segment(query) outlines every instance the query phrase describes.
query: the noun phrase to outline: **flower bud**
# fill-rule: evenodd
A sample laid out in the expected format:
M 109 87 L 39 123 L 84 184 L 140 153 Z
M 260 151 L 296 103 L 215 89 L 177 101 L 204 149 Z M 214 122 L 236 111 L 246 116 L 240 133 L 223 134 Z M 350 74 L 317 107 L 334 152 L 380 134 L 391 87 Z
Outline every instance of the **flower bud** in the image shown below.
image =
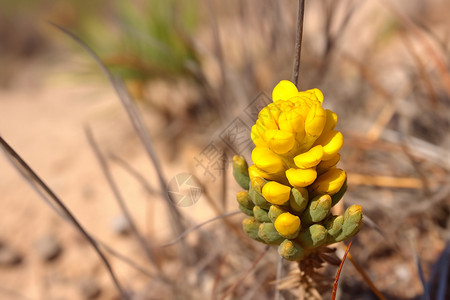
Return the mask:
M 257 221 L 254 217 L 249 217 L 245 219 L 244 219 L 242 223 L 244 232 L 251 238 L 258 241 L 262 241 L 262 240 L 258 235 L 259 230 L 259 226 L 261 223 Z
M 295 187 L 305 187 L 312 184 L 315 180 L 317 176 L 317 175 L 316 171 L 312 168 L 308 169 L 302 169 L 290 168 L 290 169 L 286 171 L 286 176 L 290 184 Z
M 318 247 L 322 245 L 326 242 L 327 235 L 327 231 L 325 227 L 319 224 L 314 224 L 310 226 L 304 231 L 302 231 L 298 237 L 299 244 L 305 248 L 309 249 Z
M 271 221 L 268 215 L 268 211 L 258 206 L 254 206 L 253 209 L 253 214 L 256 220 L 263 223 L 264 222 L 271 222 Z
M 273 224 L 278 217 L 280 215 L 287 212 L 283 207 L 276 205 L 271 205 L 268 214 L 269 218 Z
M 311 190 L 316 194 L 327 194 L 334 195 L 340 190 L 344 183 L 346 178 L 346 174 L 343 170 L 335 168 L 331 168 L 326 172 L 319 176 L 311 186 Z
M 279 245 L 284 239 L 277 231 L 274 226 L 273 223 L 263 223 L 259 225 L 258 235 L 266 244 L 273 245 Z
M 244 189 L 248 190 L 250 178 L 249 179 L 248 165 L 244 157 L 235 155 L 234 157 L 233 155 L 233 175 L 237 183 Z
M 297 243 L 288 239 L 285 239 L 280 245 L 278 249 L 278 251 L 279 255 L 283 257 L 285 259 L 291 261 L 298 261 L 304 258 L 306 255 L 305 251 Z
M 291 189 L 290 202 L 290 206 L 293 211 L 297 214 L 299 214 L 303 212 L 307 206 L 309 198 L 308 197 L 308 192 L 306 188 L 302 188 L 298 187 L 300 188 L 293 188 Z
M 313 198 L 310 202 L 301 216 L 302 221 L 305 225 L 319 222 L 323 220 L 329 214 L 331 207 L 331 201 L 332 203 L 331 197 L 327 194 L 323 195 L 319 195 Z
M 237 202 L 244 207 L 251 210 L 253 209 L 254 205 L 251 198 L 250 197 L 248 191 L 241 191 L 236 194 L 236 196 Z
M 292 214 L 288 212 L 280 214 L 275 221 L 274 225 L 276 229 L 283 237 L 291 239 L 295 238 L 298 234 L 300 230 L 300 228 L 301 222 L 299 217 Z
M 267 201 L 273 204 L 282 205 L 289 201 L 290 192 L 291 188 L 288 186 L 279 183 L 275 181 L 270 181 L 263 186 L 262 190 L 262 194 Z

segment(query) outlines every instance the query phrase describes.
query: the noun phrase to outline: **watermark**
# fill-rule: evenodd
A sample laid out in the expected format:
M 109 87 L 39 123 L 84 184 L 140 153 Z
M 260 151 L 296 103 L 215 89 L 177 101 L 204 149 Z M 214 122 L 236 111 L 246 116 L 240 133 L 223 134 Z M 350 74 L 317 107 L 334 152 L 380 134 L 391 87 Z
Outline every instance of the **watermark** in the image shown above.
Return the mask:
M 173 200 L 176 205 L 182 207 L 186 207 L 194 205 L 199 199 L 202 193 L 202 189 L 199 183 L 195 179 L 193 175 L 188 173 L 180 173 L 175 176 L 169 181 L 168 186 L 168 193 Z
M 255 123 L 258 118 L 259 111 L 273 101 L 265 93 L 261 92 L 243 109 L 242 113 L 235 118 L 216 135 L 209 144 L 204 147 L 198 155 L 194 157 L 195 167 L 201 170 L 203 176 L 208 178 L 211 182 L 215 182 L 218 177 L 223 176 L 232 161 L 232 155 L 241 155 L 246 151 L 252 149 L 253 145 L 251 138 L 251 128 Z M 201 185 L 196 182 L 193 175 L 188 173 L 180 173 L 171 179 L 168 185 L 168 192 L 177 205 L 183 207 L 193 206 L 199 199 L 202 193 Z

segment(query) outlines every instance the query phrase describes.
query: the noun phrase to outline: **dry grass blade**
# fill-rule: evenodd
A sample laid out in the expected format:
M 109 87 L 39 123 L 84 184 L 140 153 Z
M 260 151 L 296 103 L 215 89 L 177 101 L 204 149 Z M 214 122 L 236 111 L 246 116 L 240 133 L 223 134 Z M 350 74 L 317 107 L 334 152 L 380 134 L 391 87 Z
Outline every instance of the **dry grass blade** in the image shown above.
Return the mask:
M 431 44 L 427 38 L 419 28 L 407 15 L 403 14 L 388 0 L 382 0 L 386 5 L 397 18 L 401 21 L 405 28 L 411 31 L 420 41 L 428 55 L 429 58 L 433 61 L 440 76 L 439 76 L 447 93 L 450 95 L 450 73 L 445 62 L 443 58 L 436 50 Z
M 68 217 L 55 206 L 48 198 L 41 189 L 38 188 L 33 180 L 30 179 L 24 171 L 20 167 L 15 165 L 15 163 L 9 155 L 5 155 L 9 162 L 13 165 L 23 178 L 41 199 L 56 213 L 65 221 L 71 225 L 75 227 Z M 116 251 L 111 247 L 101 241 L 97 238 L 90 234 L 89 234 L 95 242 L 103 248 L 109 253 L 113 256 L 117 258 L 136 270 L 149 277 L 153 277 L 150 271 L 145 269 L 137 263 L 125 256 Z
M 381 293 L 376 287 L 372 281 L 368 276 L 362 267 L 355 261 L 350 253 L 348 253 L 347 256 L 350 261 L 358 272 L 363 278 L 366 283 L 367 283 L 369 287 L 375 294 L 380 300 L 385 300 L 385 298 Z
M 95 61 L 107 77 L 110 82 L 113 86 L 119 98 L 129 117 L 134 129 L 138 135 L 149 157 L 155 168 L 159 183 L 167 202 L 167 205 L 172 215 L 172 220 L 171 224 L 175 224 L 177 233 L 184 231 L 183 219 L 182 216 L 168 192 L 166 182 L 163 175 L 161 165 L 153 146 L 151 139 L 142 119 L 131 97 L 127 91 L 121 79 L 113 75 L 102 61 L 93 50 L 88 47 L 81 39 L 63 27 L 50 22 L 49 23 L 71 38 L 81 46 Z
M 337 272 L 334 283 L 332 293 L 331 300 L 335 300 L 336 296 L 337 290 L 340 274 L 347 256 L 349 252 L 350 246 L 351 248 L 352 241 L 350 241 L 349 245 L 348 245 L 344 255 L 337 271 Z
M 301 53 L 301 48 L 303 32 L 304 9 L 305 5 L 305 0 L 299 0 L 298 3 L 297 27 L 295 46 L 294 59 L 292 75 L 292 81 L 298 88 L 299 86 L 300 61 Z
M 147 244 L 143 237 L 138 230 L 134 220 L 126 205 L 122 195 L 112 175 L 109 167 L 105 159 L 102 154 L 100 149 L 96 142 L 91 129 L 87 126 L 85 129 L 85 133 L 89 143 L 100 165 L 102 171 L 106 179 L 123 214 L 127 220 L 132 231 L 136 239 L 150 262 L 154 263 L 159 269 L 160 266 L 154 252 L 151 244 Z
M 226 297 L 232 294 L 236 288 L 250 273 L 256 266 L 259 262 L 269 250 L 270 246 L 266 246 L 265 250 L 260 253 L 260 254 L 254 261 L 248 270 L 241 275 L 235 282 L 232 286 L 231 285 L 220 299 L 221 300 L 227 299 L 226 298 Z
M 42 188 L 49 197 L 54 201 L 56 205 L 67 217 L 74 225 L 77 229 L 88 241 L 97 253 L 103 262 L 107 269 L 114 283 L 122 298 L 123 299 L 129 299 L 128 295 L 122 287 L 115 274 L 109 262 L 103 253 L 100 249 L 95 241 L 87 232 L 78 221 L 75 217 L 65 205 L 59 198 L 31 168 L 9 144 L 0 136 L 0 144 L 5 153 L 11 157 L 14 161 L 14 166 L 18 168 L 22 168 L 23 171 L 27 173 L 29 177 L 32 181 L 36 182 L 38 186 Z
M 377 176 L 368 175 L 352 173 L 348 175 L 349 179 L 349 185 L 360 185 L 373 186 L 395 188 L 418 189 L 423 189 L 423 184 L 422 180 L 416 178 L 406 177 Z
M 240 211 L 233 211 L 215 217 L 211 219 L 205 221 L 194 226 L 190 228 L 189 228 L 180 235 L 177 238 L 170 242 L 162 245 L 161 247 L 167 247 L 172 245 L 183 239 L 185 236 L 194 231 L 207 224 L 219 219 L 225 218 L 236 214 L 240 213 Z

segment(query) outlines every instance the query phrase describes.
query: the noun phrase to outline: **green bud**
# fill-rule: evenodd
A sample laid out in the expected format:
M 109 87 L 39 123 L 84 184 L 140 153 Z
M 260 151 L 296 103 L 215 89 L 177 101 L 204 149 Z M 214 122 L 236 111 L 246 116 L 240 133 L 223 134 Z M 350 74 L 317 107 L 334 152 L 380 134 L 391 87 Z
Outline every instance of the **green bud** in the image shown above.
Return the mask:
M 254 216 L 253 210 L 251 209 L 249 209 L 240 204 L 239 205 L 239 209 L 245 214 L 249 216 Z
M 268 214 L 269 218 L 272 223 L 274 223 L 278 216 L 284 213 L 288 211 L 284 209 L 280 206 L 276 205 L 271 205 Z
M 248 191 L 241 191 L 236 194 L 236 196 L 237 202 L 244 207 L 250 210 L 252 210 L 254 206 L 254 204 L 252 201 L 252 200 L 249 195 Z
M 268 215 L 268 211 L 263 209 L 262 208 L 258 206 L 254 206 L 253 209 L 253 214 L 256 220 L 257 220 L 260 222 L 271 222 L 271 221 Z
M 362 211 L 362 207 L 359 205 L 352 205 L 345 211 L 344 215 L 344 219 L 342 229 L 342 233 L 334 239 L 338 242 L 348 239 L 352 237 L 358 233 L 362 226 L 362 218 L 363 216 Z
M 258 234 L 259 238 L 263 240 L 266 244 L 273 245 L 279 245 L 284 239 L 276 230 L 273 224 L 271 223 L 263 223 L 259 225 L 259 229 Z
M 242 221 L 244 232 L 251 238 L 258 241 L 263 242 L 263 241 L 258 235 L 259 227 L 261 223 L 257 221 L 254 217 L 248 217 Z
M 233 175 L 237 183 L 244 189 L 248 190 L 250 181 L 249 176 L 248 169 L 248 165 L 244 157 L 235 155 L 233 158 Z
M 347 180 L 346 178 L 343 185 L 337 193 L 331 196 L 332 200 L 332 204 L 331 205 L 332 207 L 336 205 L 342 198 L 347 190 Z
M 302 259 L 306 256 L 306 254 L 303 248 L 295 242 L 291 240 L 287 239 L 285 239 L 279 246 L 278 251 L 279 255 L 286 259 L 286 260 L 293 261 L 298 261 Z
M 263 181 L 262 180 L 263 184 L 258 183 L 255 185 L 250 185 L 249 190 L 249 195 L 255 205 L 259 206 L 264 209 L 268 210 L 269 209 L 271 205 L 261 194 L 262 186 L 265 182 Z M 259 178 L 255 178 L 253 179 L 257 179 Z
M 327 238 L 327 243 L 330 244 L 336 242 L 336 237 L 338 237 L 341 233 L 344 220 L 344 216 L 338 215 L 340 216 L 331 216 L 326 219 L 323 224 L 326 227 L 328 235 Z
M 302 223 L 306 225 L 306 224 L 310 224 L 319 222 L 325 219 L 329 213 L 331 208 L 331 201 L 332 203 L 331 197 L 327 194 L 323 195 L 319 195 L 313 198 L 310 202 L 301 216 Z
M 291 190 L 290 201 L 290 205 L 292 209 L 296 214 L 300 214 L 304 211 L 307 206 L 308 202 L 308 192 L 306 188 L 302 188 L 298 187 L 300 188 L 292 188 Z
M 319 224 L 314 224 L 310 226 L 306 229 L 307 230 L 301 232 L 297 239 L 302 246 L 307 249 L 314 248 L 315 248 L 322 245 L 326 242 L 327 236 L 327 231 L 325 227 Z

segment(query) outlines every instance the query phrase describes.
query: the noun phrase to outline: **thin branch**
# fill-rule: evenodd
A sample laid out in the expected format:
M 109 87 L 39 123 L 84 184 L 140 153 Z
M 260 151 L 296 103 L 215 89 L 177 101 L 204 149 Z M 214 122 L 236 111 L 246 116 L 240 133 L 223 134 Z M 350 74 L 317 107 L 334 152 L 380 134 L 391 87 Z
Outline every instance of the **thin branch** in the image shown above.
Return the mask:
M 147 243 L 139 232 L 131 214 L 128 209 L 117 185 L 111 173 L 110 169 L 97 144 L 94 137 L 90 127 L 86 126 L 85 129 L 85 133 L 89 143 L 100 165 L 102 171 L 113 193 L 116 200 L 134 235 L 147 257 L 147 258 L 157 266 L 158 266 L 158 262 L 152 250 L 152 246 Z
M 221 296 L 220 300 L 225 300 L 228 295 L 232 294 L 238 285 L 242 283 L 242 282 L 250 273 L 250 272 L 254 270 L 256 266 L 265 255 L 268 251 L 270 247 L 268 244 L 265 248 L 265 250 L 261 252 L 259 256 L 255 259 L 252 265 L 237 279 L 233 285 L 229 287 L 222 297 Z
M 0 144 L 7 155 L 11 156 L 17 164 L 17 167 L 21 167 L 29 176 L 32 180 L 36 182 L 55 203 L 74 225 L 77 229 L 88 241 L 92 246 L 99 256 L 105 265 L 116 287 L 120 294 L 123 299 L 129 299 L 128 295 L 122 287 L 115 274 L 109 262 L 103 253 L 99 248 L 97 244 L 94 239 L 90 236 L 76 218 L 59 198 L 42 180 L 8 143 L 0 136 Z
M 118 77 L 113 75 L 94 51 L 90 48 L 79 38 L 68 30 L 63 27 L 49 21 L 49 23 L 64 33 L 71 38 L 83 48 L 95 61 L 113 86 L 123 106 L 126 111 L 135 131 L 140 139 L 156 171 L 161 190 L 162 190 L 174 222 L 169 222 L 172 224 L 176 224 L 176 232 L 178 233 L 184 231 L 183 219 L 181 214 L 176 206 L 174 201 L 169 193 L 165 178 L 162 172 L 162 168 L 158 157 L 153 147 L 152 141 L 139 112 L 131 97 L 126 89 L 122 80 Z
M 348 252 L 347 256 L 350 261 L 363 278 L 370 288 L 375 294 L 378 298 L 380 300 L 387 300 L 377 288 L 370 278 L 366 273 L 362 267 L 355 261 L 350 252 L 349 254 Z
M 297 27 L 296 36 L 294 58 L 293 70 L 292 75 L 292 81 L 298 88 L 299 86 L 299 76 L 300 68 L 301 48 L 303 32 L 304 9 L 305 0 L 299 0 L 298 3 Z
M 184 237 L 193 231 L 194 231 L 207 224 L 219 219 L 224 218 L 240 213 L 240 211 L 238 210 L 236 211 L 228 212 L 205 221 L 194 226 L 190 228 L 185 231 L 174 240 L 168 243 L 162 245 L 161 247 L 167 247 L 172 245 L 183 239 Z
M 277 265 L 277 269 L 275 285 L 275 289 L 274 300 L 280 300 L 280 295 L 281 297 L 279 286 L 279 284 L 281 280 L 283 268 L 283 257 L 279 256 L 278 259 Z

